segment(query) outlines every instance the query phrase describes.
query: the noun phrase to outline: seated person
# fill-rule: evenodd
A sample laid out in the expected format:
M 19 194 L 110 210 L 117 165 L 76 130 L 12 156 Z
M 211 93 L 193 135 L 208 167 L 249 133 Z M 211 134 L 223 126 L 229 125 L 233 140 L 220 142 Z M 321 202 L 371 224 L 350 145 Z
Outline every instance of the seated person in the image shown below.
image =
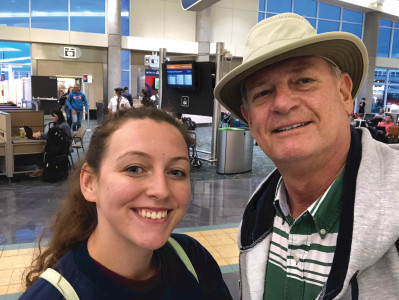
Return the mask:
M 70 127 L 66 121 L 64 116 L 61 110 L 59 109 L 55 109 L 51 111 L 52 121 L 57 126 L 65 131 L 70 139 L 72 139 L 71 129 Z M 36 138 L 40 138 L 47 139 L 47 135 L 48 131 L 42 132 L 38 131 L 38 132 L 33 133 L 33 137 Z
M 385 121 L 379 122 L 377 126 L 381 127 L 385 127 L 385 136 L 388 136 L 388 128 L 394 125 L 394 123 L 392 121 L 392 117 L 389 115 L 387 115 Z
M 189 206 L 191 194 L 190 177 L 190 163 L 187 148 L 192 141 L 185 128 L 165 111 L 144 107 L 135 109 L 121 110 L 111 115 L 107 122 L 95 129 L 82 166 L 76 168 L 70 178 L 68 192 L 51 226 L 52 238 L 40 252 L 26 276 L 27 291 L 18 299 L 63 299 L 61 293 L 53 285 L 59 284 L 62 274 L 80 299 L 90 300 L 94 299 L 232 299 L 222 277 L 219 266 L 210 254 L 199 242 L 184 234 L 171 234 L 184 217 Z M 45 272 L 57 272 L 54 284 L 39 276 Z M 182 251 L 188 256 L 184 264 Z M 44 243 L 41 236 L 39 246 Z M 179 244 L 182 249 L 177 251 Z
M 380 109 L 379 112 L 380 113 L 378 113 L 373 117 L 375 118 L 379 118 L 383 120 L 387 119 L 386 118 L 386 115 L 384 111 L 384 109 Z

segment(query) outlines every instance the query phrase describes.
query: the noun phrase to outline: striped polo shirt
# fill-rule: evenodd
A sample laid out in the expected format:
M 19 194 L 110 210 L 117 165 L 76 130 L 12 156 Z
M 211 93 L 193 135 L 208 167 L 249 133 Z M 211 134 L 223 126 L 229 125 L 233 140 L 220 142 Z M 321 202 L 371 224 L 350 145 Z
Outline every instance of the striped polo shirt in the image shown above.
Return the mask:
M 343 178 L 344 170 L 320 198 L 316 201 L 295 220 L 291 217 L 287 199 L 287 194 L 284 182 L 281 177 L 277 186 L 274 204 L 276 211 L 273 227 L 265 281 L 264 299 L 291 299 L 316 299 L 328 277 L 333 260 L 339 228 L 339 218 L 341 210 L 341 198 L 343 187 Z

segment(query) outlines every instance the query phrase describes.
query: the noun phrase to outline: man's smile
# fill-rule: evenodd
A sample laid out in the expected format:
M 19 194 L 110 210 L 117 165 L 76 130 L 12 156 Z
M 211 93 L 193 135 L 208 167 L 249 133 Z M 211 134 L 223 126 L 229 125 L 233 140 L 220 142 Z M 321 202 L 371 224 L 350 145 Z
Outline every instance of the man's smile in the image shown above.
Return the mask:
M 290 130 L 305 126 L 309 125 L 311 122 L 310 120 L 309 122 L 293 124 L 293 125 L 286 126 L 278 128 L 274 130 L 273 129 L 273 133 L 277 133 Z

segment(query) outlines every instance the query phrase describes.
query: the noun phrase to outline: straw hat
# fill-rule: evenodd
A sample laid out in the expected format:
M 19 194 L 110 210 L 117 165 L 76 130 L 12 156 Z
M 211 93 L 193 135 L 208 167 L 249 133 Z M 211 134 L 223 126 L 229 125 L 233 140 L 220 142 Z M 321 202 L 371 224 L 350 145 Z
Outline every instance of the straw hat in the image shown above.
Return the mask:
M 339 67 L 341 71 L 348 73 L 352 79 L 353 83 L 352 96 L 355 100 L 367 72 L 368 64 L 368 56 L 366 48 L 362 41 L 353 34 L 342 32 L 332 32 L 317 34 L 315 30 L 312 26 L 305 18 L 293 13 L 284 13 L 265 19 L 254 26 L 248 35 L 242 64 L 234 69 L 221 79 L 216 86 L 214 93 L 216 99 L 233 113 L 237 117 L 243 121 L 245 121 L 241 113 L 240 106 L 242 105 L 241 86 L 242 82 L 246 77 L 260 69 L 286 59 L 301 56 L 320 56 L 328 59 L 332 61 Z

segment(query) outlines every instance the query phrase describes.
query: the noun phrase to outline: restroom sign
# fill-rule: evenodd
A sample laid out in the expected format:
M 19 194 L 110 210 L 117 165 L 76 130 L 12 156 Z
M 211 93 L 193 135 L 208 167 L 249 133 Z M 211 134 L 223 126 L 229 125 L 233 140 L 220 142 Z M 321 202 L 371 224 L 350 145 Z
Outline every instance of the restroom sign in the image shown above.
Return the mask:
M 77 52 L 75 47 L 64 47 L 64 58 L 76 58 L 76 52 Z

